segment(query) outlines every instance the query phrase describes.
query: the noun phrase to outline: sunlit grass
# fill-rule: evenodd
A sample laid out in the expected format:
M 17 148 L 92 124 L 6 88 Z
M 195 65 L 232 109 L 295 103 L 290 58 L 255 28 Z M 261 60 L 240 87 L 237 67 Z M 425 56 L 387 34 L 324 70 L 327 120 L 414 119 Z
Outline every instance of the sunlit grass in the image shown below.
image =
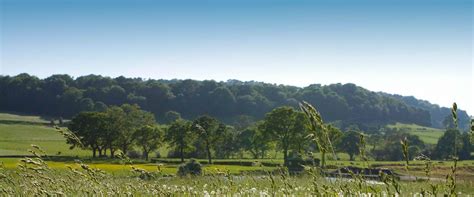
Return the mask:
M 437 143 L 439 138 L 444 134 L 444 131 L 440 129 L 428 127 L 425 127 L 414 124 L 409 124 L 397 123 L 395 124 L 387 125 L 388 128 L 396 128 L 400 131 L 409 133 L 410 134 L 418 136 L 424 143 L 429 144 L 435 144 Z

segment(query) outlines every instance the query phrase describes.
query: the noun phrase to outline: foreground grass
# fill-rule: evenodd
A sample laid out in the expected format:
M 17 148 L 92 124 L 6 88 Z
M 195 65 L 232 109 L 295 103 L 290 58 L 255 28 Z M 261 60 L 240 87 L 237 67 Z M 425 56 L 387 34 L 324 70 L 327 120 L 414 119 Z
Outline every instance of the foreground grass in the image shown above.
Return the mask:
M 1 158 L 0 163 L 0 195 L 60 195 L 64 194 L 73 195 L 143 195 L 216 196 L 230 195 L 235 196 L 274 196 L 293 195 L 297 196 L 320 195 L 330 195 L 367 194 L 384 196 L 398 193 L 404 196 L 410 196 L 422 194 L 428 195 L 433 194 L 441 195 L 450 193 L 449 186 L 444 179 L 433 181 L 401 182 L 389 179 L 384 182 L 366 181 L 355 176 L 354 179 L 327 179 L 317 173 L 318 169 L 310 169 L 305 175 L 295 176 L 290 176 L 280 168 L 276 167 L 243 166 L 233 165 L 203 165 L 204 176 L 192 177 L 176 177 L 177 165 L 168 165 L 148 163 L 138 164 L 115 164 L 105 161 L 85 164 L 77 161 L 60 162 L 50 161 L 44 161 L 40 158 L 28 158 L 21 161 L 17 158 Z M 457 180 L 455 194 L 474 194 L 474 186 L 472 180 Z M 398 169 L 402 172 L 404 167 L 400 162 L 385 162 L 377 164 L 391 166 Z M 437 166 L 444 170 L 440 173 L 449 174 L 451 162 L 444 162 Z M 459 163 L 458 176 L 466 172 L 462 170 L 462 166 L 472 166 L 472 161 L 464 161 Z M 415 170 L 420 163 L 415 161 L 411 167 L 412 173 L 422 173 L 423 169 Z M 346 162 L 332 163 L 342 165 Z M 260 172 L 257 174 L 250 173 L 256 171 Z M 433 173 L 440 169 L 435 168 Z
M 333 196 L 340 195 L 358 195 L 369 194 L 382 196 L 400 194 L 404 196 L 412 196 L 422 194 L 435 194 L 440 195 L 449 193 L 449 187 L 442 182 L 398 182 L 394 180 L 383 182 L 366 181 L 361 179 L 328 179 L 321 176 L 317 173 L 317 169 L 305 175 L 295 176 L 289 176 L 284 170 L 279 173 L 254 176 L 246 175 L 232 175 L 229 171 L 219 170 L 215 172 L 207 171 L 205 176 L 191 177 L 173 177 L 165 176 L 165 172 L 172 172 L 165 168 L 159 169 L 155 166 L 141 165 L 132 165 L 136 170 L 130 171 L 131 166 L 125 165 L 106 165 L 107 172 L 94 167 L 104 167 L 99 164 L 95 165 L 71 164 L 63 168 L 57 163 L 45 163 L 40 159 L 26 159 L 18 166 L 14 168 L 7 166 L 0 167 L 0 195 L 18 195 L 22 196 L 41 195 L 96 195 L 103 196 L 116 195 L 195 196 L 284 196 L 290 195 L 301 196 L 316 195 L 314 196 L 325 195 Z M 457 185 L 456 194 L 473 194 L 472 183 L 462 182 Z M 113 172 L 125 170 L 128 167 L 129 174 L 119 174 Z M 219 166 L 209 166 L 204 169 L 215 167 L 219 169 Z

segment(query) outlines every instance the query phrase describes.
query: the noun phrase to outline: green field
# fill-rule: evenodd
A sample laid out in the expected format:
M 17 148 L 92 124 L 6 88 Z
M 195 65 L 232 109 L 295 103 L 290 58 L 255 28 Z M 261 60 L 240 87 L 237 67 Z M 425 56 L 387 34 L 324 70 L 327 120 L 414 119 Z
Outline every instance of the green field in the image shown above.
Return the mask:
M 283 164 L 281 152 L 272 151 L 268 155 L 273 158 L 261 159 L 215 159 L 213 165 L 203 164 L 203 170 L 204 176 L 192 178 L 184 178 L 176 177 L 179 159 L 162 158 L 155 162 L 146 162 L 142 160 L 134 160 L 132 165 L 128 164 L 123 164 L 123 160 L 103 158 L 92 159 L 90 151 L 77 149 L 71 150 L 61 134 L 40 117 L 15 115 L 2 113 L 0 117 L 0 156 L 4 156 L 0 161 L 0 188 L 4 188 L 0 193 L 7 194 L 22 194 L 27 196 L 36 194 L 49 195 L 71 194 L 82 195 L 115 195 L 119 194 L 138 195 L 151 195 L 160 196 L 167 195 L 202 196 L 215 196 L 240 194 L 244 196 L 266 196 L 274 194 L 292 194 L 305 196 L 324 193 L 328 195 L 347 194 L 357 191 L 367 194 L 375 194 L 382 195 L 395 193 L 395 183 L 390 183 L 386 186 L 380 182 L 370 183 L 354 179 L 356 181 L 329 181 L 323 177 L 316 175 L 306 175 L 293 177 L 282 174 L 270 175 L 279 171 L 279 167 L 274 164 Z M 438 180 L 434 182 L 402 182 L 398 183 L 404 194 L 412 196 L 429 189 L 436 184 L 440 193 L 447 193 L 449 189 L 444 179 L 451 172 L 452 161 L 433 161 L 432 177 Z M 387 168 L 399 174 L 407 174 L 403 161 L 396 161 L 348 161 L 348 154 L 338 153 L 340 160 L 335 161 L 330 158 L 327 162 L 328 171 L 333 171 L 339 167 L 349 166 Z M 474 161 L 459 161 L 457 172 L 457 190 L 464 194 L 473 193 L 474 167 Z M 426 143 L 435 144 L 444 131 L 414 125 L 397 124 L 388 126 L 398 128 L 402 131 L 417 135 Z M 8 156 L 24 156 L 36 159 L 27 151 L 32 148 L 32 144 L 37 145 L 45 151 L 47 156 L 43 156 L 45 163 L 35 161 L 28 164 L 29 168 L 22 168 L 21 158 L 8 158 Z M 409 170 L 411 175 L 424 177 L 424 161 L 411 161 Z M 259 162 L 273 165 L 255 165 L 245 166 L 239 162 Z M 164 144 L 159 151 L 162 156 L 166 156 L 168 149 Z M 152 176 L 151 180 L 143 179 L 144 173 Z M 89 166 L 85 168 L 78 163 L 83 163 Z M 198 159 L 205 164 L 205 159 Z M 141 169 L 135 172 L 132 168 Z M 319 153 L 314 156 L 319 157 Z M 66 185 L 76 185 L 71 187 Z
M 31 147 L 32 144 L 40 146 L 49 155 L 74 156 L 85 156 L 90 155 L 89 151 L 81 150 L 78 149 L 70 150 L 63 137 L 56 129 L 48 126 L 21 124 L 0 124 L 0 156 L 13 155 L 32 155 L 28 151 Z
M 397 123 L 395 124 L 387 125 L 388 128 L 396 128 L 400 131 L 409 133 L 410 134 L 418 136 L 424 143 L 429 144 L 436 144 L 439 138 L 444 134 L 444 130 L 438 129 L 437 128 L 425 127 L 414 124 L 409 124 Z
M 23 115 L 7 113 L 0 113 L 0 121 L 20 121 L 24 122 L 41 123 L 49 123 L 49 121 L 39 116 L 27 115 Z

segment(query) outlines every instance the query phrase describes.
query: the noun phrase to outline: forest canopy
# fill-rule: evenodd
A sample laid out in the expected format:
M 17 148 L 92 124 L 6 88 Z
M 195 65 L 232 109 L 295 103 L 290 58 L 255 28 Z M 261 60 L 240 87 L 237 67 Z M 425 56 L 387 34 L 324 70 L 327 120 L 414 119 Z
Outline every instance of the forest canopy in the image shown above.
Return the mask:
M 97 75 L 90 75 L 74 78 L 68 75 L 53 75 L 43 79 L 25 73 L 15 76 L 0 76 L 0 110 L 37 114 L 56 117 L 70 118 L 82 111 L 104 111 L 107 106 L 115 106 L 125 104 L 137 104 L 143 109 L 153 113 L 159 122 L 165 122 L 169 119 L 168 115 L 180 116 L 186 119 L 193 119 L 204 114 L 210 115 L 226 123 L 235 125 L 244 118 L 253 121 L 263 119 L 265 114 L 275 108 L 282 106 L 290 106 L 297 107 L 298 102 L 304 100 L 319 107 L 320 112 L 324 115 L 325 120 L 343 128 L 352 125 L 358 125 L 361 129 L 365 129 L 395 122 L 409 123 L 440 128 L 445 128 L 444 124 L 449 118 L 450 110 L 415 98 L 370 91 L 354 84 L 335 84 L 327 85 L 313 84 L 303 88 L 294 86 L 280 85 L 252 81 L 244 82 L 236 80 L 221 82 L 210 80 L 199 81 L 195 80 L 162 80 L 120 77 L 114 78 Z M 459 124 L 462 129 L 467 128 L 469 117 L 466 112 L 461 110 L 459 114 Z

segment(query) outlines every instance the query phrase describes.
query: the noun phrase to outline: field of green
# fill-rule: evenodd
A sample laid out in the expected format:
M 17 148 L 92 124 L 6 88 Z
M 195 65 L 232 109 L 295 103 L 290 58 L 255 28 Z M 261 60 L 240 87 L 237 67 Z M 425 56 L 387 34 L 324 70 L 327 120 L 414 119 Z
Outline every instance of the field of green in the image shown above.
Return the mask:
M 42 123 L 49 123 L 49 121 L 39 116 L 27 115 L 23 115 L 8 113 L 0 113 L 0 121 L 16 121 L 23 122 Z
M 442 179 L 434 179 L 430 181 L 402 182 L 389 177 L 382 179 L 385 181 L 373 181 L 356 178 L 350 179 L 337 179 L 324 177 L 318 174 L 316 169 L 310 170 L 309 174 L 291 176 L 274 168 L 210 165 L 204 165 L 204 176 L 192 177 L 188 176 L 184 177 L 170 176 L 176 172 L 174 166 L 164 166 L 153 164 L 142 164 L 128 165 L 102 163 L 82 165 L 71 162 L 44 162 L 40 159 L 34 158 L 20 162 L 16 159 L 0 159 L 0 195 L 20 195 L 24 196 L 39 195 L 51 196 L 66 195 L 98 195 L 179 196 L 321 196 L 343 196 L 356 194 L 366 196 L 415 196 L 469 195 L 474 193 L 473 181 L 457 180 L 456 187 Z M 251 174 L 235 174 L 243 168 L 247 170 L 262 170 L 266 172 L 275 171 L 272 173 L 261 174 L 256 176 Z
M 396 193 L 397 189 L 403 194 L 418 195 L 435 187 L 438 194 L 450 194 L 450 187 L 445 179 L 446 175 L 451 173 L 452 161 L 433 161 L 431 176 L 438 181 L 422 182 L 370 182 L 357 179 L 345 180 L 330 180 L 315 174 L 294 177 L 281 174 L 271 175 L 280 169 L 276 164 L 283 164 L 281 153 L 272 151 L 268 155 L 274 159 L 214 159 L 215 163 L 210 165 L 204 163 L 203 170 L 205 176 L 192 178 L 186 177 L 176 177 L 178 166 L 178 159 L 161 158 L 152 163 L 141 160 L 136 160 L 131 164 L 124 164 L 122 160 L 116 159 L 91 159 L 90 151 L 77 149 L 71 150 L 60 133 L 55 129 L 48 125 L 48 121 L 36 116 L 28 116 L 0 113 L 0 172 L 0 194 L 13 195 L 60 195 L 64 194 L 89 195 L 149 195 L 220 196 L 224 195 L 251 196 L 269 196 L 279 194 L 303 196 L 323 194 L 332 195 L 350 194 L 357 191 L 361 194 L 391 195 Z M 337 155 L 341 160 L 335 161 L 330 159 L 327 163 L 329 170 L 334 170 L 339 167 L 348 166 L 388 168 L 400 174 L 407 173 L 403 162 L 385 161 L 348 161 L 348 155 L 341 153 Z M 474 161 L 459 161 L 457 171 L 456 193 L 464 194 L 474 194 Z M 417 135 L 426 143 L 435 144 L 444 131 L 435 129 L 398 123 L 390 126 Z M 410 175 L 425 176 L 423 161 L 410 161 Z M 37 145 L 47 153 L 41 159 L 32 157 L 28 150 L 34 149 L 31 145 Z M 272 164 L 267 166 L 263 165 L 244 166 L 238 162 L 249 162 Z M 164 145 L 160 150 L 161 155 L 166 155 L 168 149 Z M 21 156 L 27 156 L 31 159 L 24 160 Z M 55 156 L 68 156 L 63 159 Z M 206 159 L 198 160 L 205 163 Z M 12 158 L 12 156 L 20 156 L 19 158 Z M 218 163 L 233 163 L 223 165 Z M 87 165 L 81 167 L 82 162 Z
M 89 151 L 86 151 L 78 149 L 70 150 L 63 137 L 57 130 L 49 126 L 40 125 L 18 124 L 4 124 L 0 123 L 0 156 L 13 155 L 32 155 L 28 151 L 31 147 L 32 144 L 40 146 L 49 155 L 72 156 L 83 156 L 90 155 Z
M 444 134 L 444 130 L 438 129 L 437 128 L 425 127 L 414 124 L 409 124 L 397 123 L 395 124 L 387 125 L 388 128 L 396 128 L 400 131 L 409 133 L 410 134 L 418 136 L 424 143 L 429 144 L 436 144 L 439 138 Z

